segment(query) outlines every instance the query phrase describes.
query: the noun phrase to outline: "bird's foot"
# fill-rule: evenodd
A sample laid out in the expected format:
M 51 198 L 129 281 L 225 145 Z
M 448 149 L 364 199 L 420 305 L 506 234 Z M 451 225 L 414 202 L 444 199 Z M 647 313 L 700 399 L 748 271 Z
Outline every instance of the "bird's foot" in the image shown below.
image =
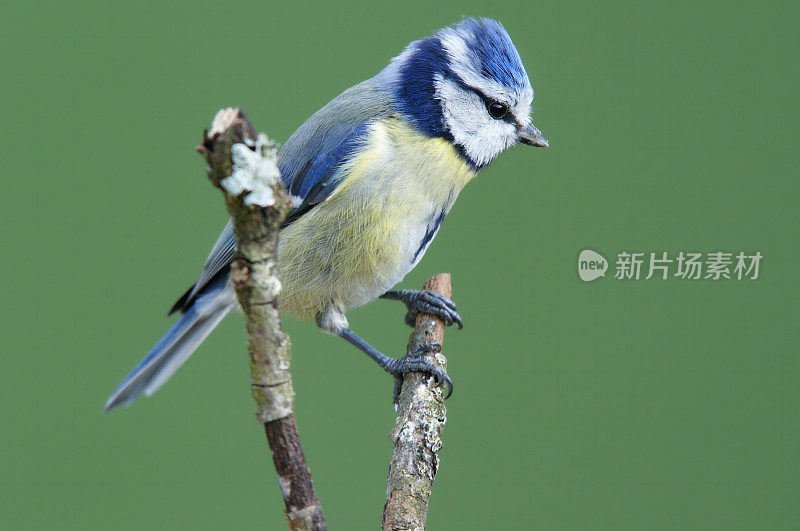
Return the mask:
M 424 290 L 398 290 L 388 292 L 381 297 L 402 301 L 406 304 L 408 311 L 405 317 L 405 322 L 412 327 L 416 327 L 416 318 L 418 314 L 422 313 L 434 316 L 442 320 L 445 325 L 448 326 L 455 324 L 459 329 L 463 328 L 463 322 L 457 311 L 455 303 L 450 299 L 432 291 Z
M 408 352 L 402 358 L 392 358 L 390 362 L 385 365 L 385 370 L 394 376 L 395 382 L 393 400 L 397 405 L 399 398 L 404 376 L 409 373 L 421 373 L 435 378 L 438 385 L 444 383 L 447 387 L 447 391 L 444 397 L 446 400 L 452 394 L 453 386 L 451 379 L 445 371 L 425 359 L 425 354 L 430 352 L 437 353 L 441 352 L 441 345 L 438 343 L 427 342 L 420 345 L 420 346 Z

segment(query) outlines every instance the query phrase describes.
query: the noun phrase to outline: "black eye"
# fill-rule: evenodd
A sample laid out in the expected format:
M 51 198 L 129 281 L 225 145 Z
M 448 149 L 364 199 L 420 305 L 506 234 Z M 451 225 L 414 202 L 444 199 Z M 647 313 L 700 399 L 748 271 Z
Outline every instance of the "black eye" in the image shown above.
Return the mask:
M 495 101 L 491 101 L 487 103 L 487 109 L 491 117 L 495 119 L 501 119 L 508 113 L 509 109 L 508 105 L 504 103 Z

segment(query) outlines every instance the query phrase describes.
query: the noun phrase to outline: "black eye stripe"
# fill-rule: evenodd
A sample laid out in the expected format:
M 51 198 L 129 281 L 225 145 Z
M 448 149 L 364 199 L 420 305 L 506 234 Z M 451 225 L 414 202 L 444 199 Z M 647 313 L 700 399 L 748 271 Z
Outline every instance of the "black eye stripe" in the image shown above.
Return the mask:
M 483 100 L 488 112 L 488 107 L 490 104 L 495 102 L 500 103 L 504 103 L 496 100 L 485 94 L 482 90 L 467 83 L 458 76 L 455 76 L 453 79 L 462 89 L 473 92 L 479 96 Z M 511 124 L 518 128 L 522 126 L 517 120 L 513 113 L 509 111 L 501 118 L 496 118 Z
M 519 127 L 519 124 L 512 113 L 510 111 L 510 107 L 507 103 L 493 99 L 476 87 L 468 86 L 468 88 L 477 94 L 483 100 L 490 115 L 495 119 L 502 120 Z M 505 107 L 505 113 L 501 116 L 495 117 L 489 108 L 496 103 Z
M 486 105 L 487 111 L 493 119 L 504 121 L 517 127 L 520 125 L 511 111 L 509 105 L 506 103 L 484 97 L 484 101 Z M 498 112 L 496 116 L 492 111 L 492 108 L 497 105 L 502 106 L 503 111 L 502 115 Z
M 487 109 L 491 117 L 495 119 L 499 119 L 503 118 L 509 112 L 508 105 L 500 102 L 492 102 L 487 105 Z

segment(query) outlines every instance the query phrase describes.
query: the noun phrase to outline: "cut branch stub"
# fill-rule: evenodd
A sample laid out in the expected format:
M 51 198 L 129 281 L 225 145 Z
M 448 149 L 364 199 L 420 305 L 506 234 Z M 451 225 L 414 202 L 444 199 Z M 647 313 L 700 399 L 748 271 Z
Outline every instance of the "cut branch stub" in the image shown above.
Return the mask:
M 327 526 L 321 506 L 316 497 L 297 431 L 293 405 L 294 393 L 290 372 L 290 340 L 282 329 L 276 300 L 281 288 L 276 265 L 278 232 L 291 207 L 291 201 L 280 180 L 276 163 L 276 146 L 256 130 L 239 109 L 228 108 L 218 112 L 198 148 L 208 162 L 208 176 L 212 183 L 223 192 L 234 230 L 238 252 L 231 266 L 231 279 L 246 320 L 252 392 L 257 406 L 256 417 L 264 424 L 286 509 L 285 514 L 291 530 L 326 530 Z
M 390 435 L 394 445 L 387 481 L 387 499 L 383 510 L 381 526 L 385 530 L 424 530 L 426 521 L 432 485 L 438 471 L 439 463 L 438 452 L 442 446 L 441 436 L 446 420 L 446 408 L 444 404 L 442 387 L 436 384 L 434 378 L 417 373 L 405 376 L 398 403 L 396 424 Z M 425 342 L 443 343 L 444 323 L 439 319 L 426 314 L 419 314 L 408 346 L 410 351 Z M 423 288 L 451 298 L 450 274 L 439 274 L 427 281 Z M 425 359 L 446 371 L 446 359 L 442 353 L 428 353 Z
M 214 185 L 223 190 L 237 240 L 238 253 L 231 266 L 231 278 L 245 316 L 249 341 L 252 392 L 257 404 L 257 417 L 262 423 L 292 415 L 294 393 L 289 372 L 290 344 L 288 336 L 282 331 L 276 301 L 280 288 L 275 259 L 279 229 L 292 204 L 278 179 L 272 186 L 276 200 L 274 204 L 265 208 L 254 205 L 246 205 L 244 200 L 247 190 L 233 196 L 223 187 L 223 181 L 231 176 L 236 170 L 232 155 L 235 144 L 243 144 L 254 150 L 272 149 L 259 141 L 259 135 L 240 109 L 224 109 L 218 112 L 198 149 L 206 157 L 209 178 Z M 268 153 L 254 153 L 260 156 L 268 156 Z

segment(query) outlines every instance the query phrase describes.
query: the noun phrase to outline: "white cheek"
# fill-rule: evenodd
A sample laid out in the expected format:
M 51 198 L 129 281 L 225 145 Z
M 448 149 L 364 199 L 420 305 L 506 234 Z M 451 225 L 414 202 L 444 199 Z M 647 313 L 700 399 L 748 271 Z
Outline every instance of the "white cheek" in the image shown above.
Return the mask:
M 523 93 L 518 102 L 513 108 L 513 112 L 522 126 L 525 127 L 531 123 L 531 117 L 530 117 L 533 94 L 532 90 L 529 89 Z
M 455 141 L 463 147 L 467 155 L 478 165 L 486 165 L 503 151 L 514 143 L 516 138 L 516 131 L 514 126 L 505 121 L 492 119 L 487 113 L 483 100 L 476 94 L 470 91 L 466 91 L 453 82 L 442 78 L 436 80 L 437 93 L 443 103 L 444 119 Z

